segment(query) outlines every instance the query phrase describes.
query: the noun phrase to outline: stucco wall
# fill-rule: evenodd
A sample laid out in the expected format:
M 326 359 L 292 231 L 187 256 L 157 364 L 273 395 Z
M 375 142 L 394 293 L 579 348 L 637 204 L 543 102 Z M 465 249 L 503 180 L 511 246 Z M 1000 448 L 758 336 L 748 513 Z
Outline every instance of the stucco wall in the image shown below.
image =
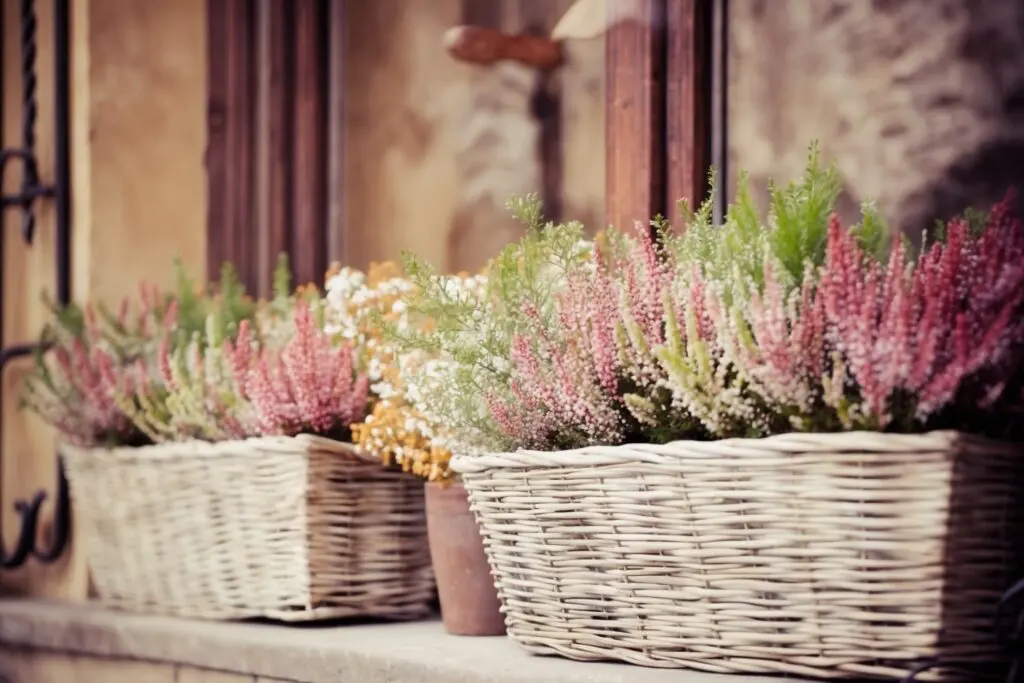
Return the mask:
M 142 278 L 161 284 L 171 281 L 173 256 L 179 256 L 199 276 L 205 263 L 205 180 L 204 176 L 206 59 L 204 0 L 77 0 L 71 2 L 72 78 L 71 144 L 72 176 L 73 296 L 114 299 L 133 291 Z M 35 245 L 25 247 L 19 236 L 20 217 L 12 210 L 3 216 L 4 340 L 6 344 L 33 340 L 47 318 L 39 302 L 41 291 L 54 289 L 53 205 L 43 200 L 37 209 L 38 229 Z M 19 521 L 12 508 L 15 498 L 27 498 L 41 487 L 51 491 L 55 477 L 53 434 L 36 419 L 17 411 L 17 396 L 30 362 L 18 361 L 5 371 L 3 381 L 3 470 L 1 474 L 4 543 L 8 548 L 14 543 Z M 51 0 L 38 0 L 38 109 L 37 150 L 43 181 L 53 179 L 53 45 Z M 73 549 L 59 564 L 50 567 L 31 563 L 21 570 L 0 573 L 0 591 L 83 598 L 87 587 L 80 549 Z M 19 142 L 21 122 L 20 31 L 19 3 L 5 1 L 3 48 L 4 101 L 3 134 L 6 146 Z M 3 180 L 5 191 L 14 191 L 21 183 L 18 172 L 9 172 Z M 46 503 L 45 536 L 52 507 Z

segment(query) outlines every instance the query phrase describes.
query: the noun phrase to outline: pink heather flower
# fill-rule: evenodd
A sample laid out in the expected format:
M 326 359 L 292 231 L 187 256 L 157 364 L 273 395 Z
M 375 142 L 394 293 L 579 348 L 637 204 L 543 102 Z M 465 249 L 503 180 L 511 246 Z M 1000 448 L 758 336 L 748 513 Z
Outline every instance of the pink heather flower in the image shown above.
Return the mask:
M 514 339 L 511 359 L 513 370 L 510 382 L 511 398 L 503 402 L 492 394 L 487 401 L 492 415 L 508 437 L 527 448 L 543 448 L 552 443 L 564 443 L 566 447 L 580 443 L 613 443 L 621 440 L 620 419 L 616 396 L 604 392 L 594 371 L 585 361 L 579 345 L 564 341 L 556 346 L 544 333 L 534 346 L 522 335 Z
M 771 405 L 799 415 L 809 413 L 822 396 L 821 384 L 829 349 L 826 344 L 823 298 L 816 296 L 814 272 L 808 268 L 801 287 L 787 295 L 775 275 L 775 270 L 770 263 L 765 266 L 764 292 L 752 294 L 746 309 L 746 319 L 753 344 L 735 344 L 737 365 L 740 375 L 751 383 L 751 388 Z
M 625 279 L 619 285 L 622 289 L 614 296 L 620 303 L 619 320 L 629 325 L 634 325 L 641 335 L 639 339 L 630 337 L 631 344 L 626 350 L 630 363 L 629 373 L 634 382 L 651 391 L 661 377 L 650 351 L 665 342 L 665 302 L 670 300 L 676 275 L 672 262 L 659 258 L 652 233 L 643 223 L 637 222 L 624 254 L 610 256 L 608 267 L 616 279 Z
M 531 448 L 568 448 L 586 444 L 617 443 L 638 436 L 641 428 L 626 395 L 656 392 L 661 375 L 651 349 L 665 341 L 664 308 L 673 280 L 672 268 L 659 257 L 650 231 L 638 223 L 635 234 L 621 236 L 623 240 L 595 249 L 592 260 L 569 270 L 554 298 L 554 313 L 548 320 L 527 302 L 522 308 L 532 330 L 513 339 L 510 351 L 511 374 L 507 392 L 490 392 L 487 399 L 488 410 L 502 432 L 513 442 Z
M 117 317 L 118 326 L 119 325 L 123 327 L 127 325 L 129 312 L 130 312 L 130 304 L 128 298 L 122 299 L 118 312 Z
M 1008 213 L 1012 194 L 994 209 L 984 230 L 977 236 L 970 235 L 967 223 L 959 218 L 947 224 L 947 242 L 930 244 L 916 263 L 908 263 L 902 243 L 896 243 L 885 267 L 866 255 L 833 215 L 830 225 L 826 261 L 821 278 L 821 295 L 825 302 L 829 339 L 843 359 L 863 404 L 865 415 L 881 429 L 900 416 L 892 414 L 901 400 L 913 403 L 912 414 L 902 417 L 923 424 L 962 400 L 982 409 L 1001 399 L 1007 379 L 1020 364 L 1024 331 L 1021 309 L 1024 302 L 1024 226 Z
M 161 329 L 166 330 L 170 330 L 175 328 L 178 321 L 179 307 L 179 303 L 177 299 L 172 299 L 169 303 L 161 319 Z M 147 320 L 150 316 L 146 315 L 144 319 Z
M 173 391 L 179 388 L 176 383 L 172 369 L 170 346 L 170 336 L 165 334 L 158 350 L 158 366 L 162 380 L 169 389 Z
M 242 325 L 237 343 L 226 350 L 234 373 L 246 373 L 243 385 L 255 411 L 260 431 L 266 434 L 294 435 L 303 432 L 331 435 L 347 430 L 351 424 L 362 421 L 366 413 L 369 394 L 369 381 L 365 373 L 356 374 L 353 348 L 347 346 L 337 347 L 323 330 L 318 327 L 306 301 L 300 300 L 296 305 L 294 316 L 295 334 L 282 350 L 261 347 L 250 360 L 249 329 Z
M 59 429 L 66 440 L 76 445 L 93 446 L 109 443 L 132 443 L 139 440 L 140 436 L 129 418 L 117 405 L 115 395 L 125 387 L 134 388 L 144 384 L 147 377 L 144 364 L 140 361 L 119 368 L 110 353 L 98 346 L 88 346 L 86 341 L 75 339 L 68 344 L 56 346 L 46 354 L 54 389 L 33 383 L 27 393 L 27 402 L 46 420 Z
M 92 302 L 87 302 L 83 308 L 85 328 L 87 335 L 94 337 L 98 336 L 100 329 L 95 309 Z
M 280 396 L 271 375 L 270 362 L 262 354 L 249 376 L 246 387 L 248 396 L 254 407 L 257 417 L 259 430 L 266 434 L 285 434 L 301 430 L 288 396 Z
M 222 343 L 222 351 L 233 377 L 238 385 L 244 387 L 249 373 L 252 368 L 254 358 L 252 328 L 249 320 L 245 319 L 239 323 L 238 332 L 234 341 L 226 338 Z

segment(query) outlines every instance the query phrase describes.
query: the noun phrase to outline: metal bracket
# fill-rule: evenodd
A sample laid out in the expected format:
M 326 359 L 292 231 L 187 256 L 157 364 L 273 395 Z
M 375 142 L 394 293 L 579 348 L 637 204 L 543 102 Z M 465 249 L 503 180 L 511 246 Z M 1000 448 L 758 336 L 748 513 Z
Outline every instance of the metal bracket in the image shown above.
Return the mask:
M 52 184 L 41 183 L 35 148 L 35 129 L 37 114 L 36 89 L 36 17 L 34 0 L 20 0 L 23 115 L 21 147 L 0 150 L 0 180 L 10 163 L 20 160 L 22 169 L 20 193 L 0 196 L 0 210 L 19 209 L 22 215 L 21 236 L 28 245 L 33 242 L 35 231 L 35 206 L 38 199 L 52 199 L 55 203 L 56 298 L 59 305 L 70 303 L 70 236 L 69 61 L 68 0 L 53 0 L 54 34 L 54 116 L 55 178 Z M 22 519 L 15 547 L 10 550 L 0 541 L 0 569 L 13 569 L 23 566 L 31 556 L 44 563 L 53 563 L 64 553 L 70 537 L 71 519 L 69 492 L 63 467 L 58 455 L 52 536 L 50 546 L 44 549 L 37 546 L 42 505 L 47 499 L 46 491 L 37 491 L 29 501 L 17 500 L 13 507 Z M 43 349 L 39 344 L 17 344 L 0 348 L 0 377 L 11 360 L 27 357 Z M 0 277 L 0 339 L 2 341 L 3 283 Z M 0 264 L 4 255 L 3 242 L 0 238 Z M 4 34 L 0 15 L 0 35 Z M 6 92 L 0 82 L 0 95 Z M 0 504 L 0 516 L 5 509 Z
M 0 151 L 0 181 L 9 162 L 17 160 L 22 161 L 22 187 L 20 193 L 15 195 L 0 195 L 0 208 L 5 209 L 9 207 L 20 207 L 22 211 L 22 238 L 28 245 L 33 242 L 35 227 L 34 201 L 38 198 L 52 198 L 54 194 L 54 187 L 39 183 L 38 163 L 32 149 L 8 149 Z

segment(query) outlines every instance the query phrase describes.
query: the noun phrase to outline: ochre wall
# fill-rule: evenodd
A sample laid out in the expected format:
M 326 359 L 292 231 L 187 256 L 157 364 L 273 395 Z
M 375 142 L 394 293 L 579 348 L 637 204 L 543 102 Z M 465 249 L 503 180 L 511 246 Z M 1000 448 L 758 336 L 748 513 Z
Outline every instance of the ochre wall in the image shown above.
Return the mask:
M 445 31 L 462 23 L 469 0 L 377 0 L 345 4 L 343 221 L 340 253 L 330 255 L 358 268 L 372 261 L 397 258 L 402 250 L 411 250 L 445 271 L 476 270 L 505 245 L 521 237 L 522 229 L 504 207 L 510 196 L 543 191 L 544 171 L 540 150 L 542 129 L 531 100 L 542 76 L 534 70 L 509 61 L 486 67 L 457 62 L 443 47 Z M 551 75 L 548 86 L 560 96 L 557 140 L 551 145 L 561 164 L 559 196 L 563 218 L 582 220 L 594 232 L 604 227 L 604 41 L 600 38 L 567 45 L 567 62 Z M 492 14 L 502 31 L 514 34 L 527 29 L 547 33 L 571 4 L 571 0 L 472 0 L 482 15 Z
M 71 4 L 72 78 L 71 113 L 73 297 L 115 299 L 134 291 L 140 279 L 169 284 L 173 273 L 173 257 L 178 255 L 193 272 L 201 276 L 205 260 L 205 181 L 204 177 L 206 61 L 204 0 L 74 0 Z M 38 205 L 36 243 L 25 247 L 19 236 L 20 216 L 9 210 L 3 218 L 4 344 L 34 340 L 46 318 L 38 300 L 41 291 L 54 289 L 53 206 L 45 200 Z M 53 433 L 38 420 L 17 410 L 17 398 L 28 363 L 22 360 L 9 367 L 3 377 L 3 470 L 0 475 L 5 546 L 12 547 L 17 529 L 13 500 L 28 497 L 41 487 L 51 491 L 55 477 Z M 86 595 L 87 583 L 81 548 L 73 548 L 58 565 L 44 566 L 33 563 L 18 571 L 0 573 L 0 591 L 79 598 Z M 52 5 L 50 0 L 36 2 L 38 17 L 38 79 L 39 111 L 37 149 L 43 181 L 53 179 L 53 58 Z M 3 70 L 4 74 L 3 144 L 18 144 L 21 124 L 19 17 L 17 2 L 4 2 Z M 15 191 L 21 179 L 15 171 L 3 178 L 5 192 Z

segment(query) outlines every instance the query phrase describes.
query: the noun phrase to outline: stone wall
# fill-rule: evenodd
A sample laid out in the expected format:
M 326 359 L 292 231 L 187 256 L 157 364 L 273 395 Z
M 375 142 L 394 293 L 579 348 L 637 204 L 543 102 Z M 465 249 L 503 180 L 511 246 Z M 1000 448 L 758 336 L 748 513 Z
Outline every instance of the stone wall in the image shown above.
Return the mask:
M 952 215 L 969 205 L 984 206 L 998 200 L 1010 185 L 1024 186 L 1024 166 L 1018 162 L 1024 147 L 1024 3 L 1014 0 L 734 0 L 730 3 L 729 138 L 731 172 L 745 168 L 759 191 L 771 176 L 785 182 L 801 172 L 809 141 L 817 137 L 824 157 L 837 162 L 846 190 L 841 209 L 852 218 L 860 200 L 877 200 L 885 215 L 915 238 L 937 218 Z
M 178 666 L 164 663 L 70 655 L 37 651 L 0 648 L 0 683 L 287 683 L 282 679 L 272 679 L 186 666 Z
M 0 599 L 0 679 L 0 683 L 288 683 L 572 683 L 762 683 L 762 676 L 733 676 L 602 662 L 578 662 L 556 657 L 536 657 L 506 637 L 461 637 L 447 634 L 438 621 L 377 624 L 341 622 L 311 626 L 256 623 L 195 621 L 104 610 L 97 606 L 54 602 Z M 794 677 L 785 683 L 801 683 Z
M 444 270 L 477 270 L 502 247 L 520 237 L 523 229 L 504 208 L 509 196 L 545 191 L 545 156 L 554 157 L 555 191 L 562 218 L 582 220 L 593 232 L 603 227 L 604 179 L 604 43 L 599 39 L 569 45 L 566 64 L 545 79 L 536 71 L 512 62 L 480 67 L 459 63 L 442 48 L 445 31 L 468 20 L 467 11 L 491 18 L 493 25 L 510 34 L 529 31 L 547 35 L 572 0 L 376 0 L 348 3 L 345 84 L 345 163 L 343 259 L 347 264 L 363 268 L 372 260 L 397 259 L 402 250 L 412 250 Z M 539 87 L 558 98 L 555 139 L 545 141 L 536 97 Z

